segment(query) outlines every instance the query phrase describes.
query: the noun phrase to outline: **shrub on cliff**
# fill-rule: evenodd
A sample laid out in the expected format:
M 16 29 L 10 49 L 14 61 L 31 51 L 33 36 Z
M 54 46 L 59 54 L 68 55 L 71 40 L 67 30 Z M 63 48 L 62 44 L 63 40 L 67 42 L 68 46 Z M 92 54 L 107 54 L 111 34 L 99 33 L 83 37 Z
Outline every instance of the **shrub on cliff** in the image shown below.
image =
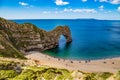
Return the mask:
M 115 80 L 120 80 L 120 71 L 118 71 L 115 75 L 115 77 L 114 75 Z
M 6 80 L 14 77 L 18 75 L 17 74 L 14 70 L 0 70 L 0 80 Z
M 111 76 L 112 75 L 114 74 L 108 72 L 104 72 L 102 73 L 97 73 L 95 76 L 96 79 L 99 80 L 105 80 Z

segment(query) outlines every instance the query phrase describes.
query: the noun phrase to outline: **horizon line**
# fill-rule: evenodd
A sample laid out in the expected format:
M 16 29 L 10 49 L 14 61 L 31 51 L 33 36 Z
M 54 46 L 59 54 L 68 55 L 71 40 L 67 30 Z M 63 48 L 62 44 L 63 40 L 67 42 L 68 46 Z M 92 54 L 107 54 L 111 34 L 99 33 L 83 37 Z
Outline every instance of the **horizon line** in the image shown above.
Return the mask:
M 116 21 L 120 21 L 120 19 L 101 19 L 89 18 L 70 18 L 72 19 L 68 18 L 62 18 L 64 19 L 60 18 L 52 18 L 54 19 L 50 18 L 42 18 L 44 19 L 40 18 L 32 18 L 31 19 L 29 18 L 24 19 L 26 18 L 23 19 L 19 18 L 20 19 L 15 18 L 17 19 L 7 19 L 10 20 L 108 20 L 112 21 L 112 20 Z
M 116 21 L 120 21 L 120 19 L 106 19 L 94 18 L 11 18 L 13 19 L 10 18 L 0 17 L 8 20 L 107 20 L 112 21 L 112 20 Z

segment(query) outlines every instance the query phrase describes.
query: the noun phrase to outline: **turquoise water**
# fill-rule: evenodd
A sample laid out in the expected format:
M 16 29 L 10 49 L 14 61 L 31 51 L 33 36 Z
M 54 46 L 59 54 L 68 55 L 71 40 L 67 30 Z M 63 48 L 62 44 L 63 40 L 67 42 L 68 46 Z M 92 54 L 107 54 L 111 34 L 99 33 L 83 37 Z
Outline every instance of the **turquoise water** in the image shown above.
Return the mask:
M 85 59 L 83 60 L 90 59 L 96 59 L 107 58 L 116 57 L 120 56 L 120 21 L 116 21 L 112 20 L 111 21 L 105 20 L 101 20 L 85 19 L 67 20 L 58 20 L 60 19 L 54 20 L 49 19 L 43 20 L 45 19 L 41 20 L 13 20 L 19 23 L 31 22 L 32 23 L 38 26 L 38 27 L 46 30 L 49 31 L 55 28 L 56 26 L 61 25 L 68 25 L 71 31 L 73 40 L 72 43 L 68 44 L 66 44 L 66 41 L 64 37 L 62 35 L 59 41 L 59 46 L 57 48 L 45 51 L 44 50 L 45 54 L 47 54 L 56 57 L 68 59 Z

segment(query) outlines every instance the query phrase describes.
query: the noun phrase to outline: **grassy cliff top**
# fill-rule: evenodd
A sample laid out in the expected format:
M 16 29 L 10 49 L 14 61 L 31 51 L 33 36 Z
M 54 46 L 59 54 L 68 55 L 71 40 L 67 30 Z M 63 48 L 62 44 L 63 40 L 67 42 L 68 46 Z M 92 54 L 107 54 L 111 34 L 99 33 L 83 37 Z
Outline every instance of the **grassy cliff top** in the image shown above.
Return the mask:
M 89 73 L 78 71 L 80 70 L 74 71 L 70 71 L 66 69 L 60 69 L 47 66 L 42 66 L 42 65 L 38 67 L 39 66 L 34 66 L 24 65 L 20 63 L 12 61 L 7 61 L 3 60 L 5 61 L 0 60 L 0 80 L 120 80 L 120 71 L 114 74 L 112 73 L 107 72 L 93 73 Z

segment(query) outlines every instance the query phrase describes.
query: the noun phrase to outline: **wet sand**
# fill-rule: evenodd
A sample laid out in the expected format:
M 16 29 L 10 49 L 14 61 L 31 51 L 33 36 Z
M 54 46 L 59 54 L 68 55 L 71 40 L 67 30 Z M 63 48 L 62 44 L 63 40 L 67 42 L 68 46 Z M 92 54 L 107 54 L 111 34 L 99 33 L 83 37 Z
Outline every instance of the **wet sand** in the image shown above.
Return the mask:
M 86 72 L 108 72 L 115 73 L 120 70 L 120 57 L 116 58 L 105 59 L 97 60 L 87 60 L 89 61 L 83 60 L 69 60 L 58 58 L 52 57 L 39 52 L 32 51 L 32 52 L 27 53 L 26 56 L 27 58 L 36 62 L 36 64 L 41 65 L 46 65 L 52 67 L 60 68 L 64 68 L 70 70 L 78 70 Z

